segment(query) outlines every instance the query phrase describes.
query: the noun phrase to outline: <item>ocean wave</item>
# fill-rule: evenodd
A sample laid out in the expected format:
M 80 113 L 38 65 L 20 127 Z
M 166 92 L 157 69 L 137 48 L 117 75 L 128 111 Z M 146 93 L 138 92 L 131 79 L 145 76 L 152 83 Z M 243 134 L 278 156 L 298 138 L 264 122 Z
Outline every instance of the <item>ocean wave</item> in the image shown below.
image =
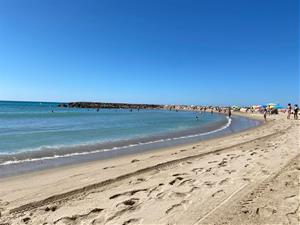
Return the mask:
M 223 126 L 217 129 L 210 131 L 196 134 L 183 136 L 179 137 L 175 137 L 162 139 L 151 141 L 145 142 L 141 142 L 134 144 L 130 144 L 125 146 L 109 148 L 104 149 L 81 152 L 79 152 L 69 153 L 61 155 L 57 155 L 42 157 L 37 158 L 19 159 L 10 160 L 0 163 L 0 166 L 30 162 L 40 161 L 47 160 L 51 160 L 61 158 L 73 157 L 99 153 L 101 152 L 112 151 L 130 148 L 131 147 L 135 147 L 139 146 L 146 145 L 168 141 L 197 137 L 204 136 L 218 132 L 219 132 L 226 129 L 231 126 L 232 120 L 232 119 L 228 117 L 226 117 L 227 119 L 227 123 Z M 38 148 L 38 150 L 42 151 L 43 150 L 53 150 L 57 149 L 66 148 L 66 146 L 60 145 L 56 146 L 45 146 Z M 81 144 L 79 145 L 73 146 L 75 147 L 86 146 L 88 145 Z M 37 151 L 37 149 L 30 151 L 34 152 L 32 151 Z M 2 156 L 5 154 L 1 154 Z

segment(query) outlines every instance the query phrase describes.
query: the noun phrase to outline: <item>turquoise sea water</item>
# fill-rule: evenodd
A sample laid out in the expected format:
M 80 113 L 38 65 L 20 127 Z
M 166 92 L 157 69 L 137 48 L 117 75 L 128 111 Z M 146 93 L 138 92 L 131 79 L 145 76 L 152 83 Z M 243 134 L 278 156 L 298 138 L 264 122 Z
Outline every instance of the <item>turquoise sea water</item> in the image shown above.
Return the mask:
M 88 146 L 109 143 L 112 148 L 116 142 L 120 145 L 121 141 L 128 144 L 132 140 L 136 141 L 146 139 L 153 141 L 169 135 L 174 136 L 181 136 L 190 130 L 201 132 L 201 128 L 206 128 L 213 124 L 215 129 L 223 126 L 229 121 L 223 116 L 216 114 L 205 113 L 198 115 L 199 119 L 197 121 L 195 112 L 181 112 L 157 110 L 135 110 L 131 112 L 128 110 L 103 109 L 98 112 L 94 109 L 84 109 L 62 108 L 57 107 L 58 103 L 30 102 L 18 102 L 0 101 L 0 155 L 10 155 L 33 151 L 44 152 L 54 151 L 59 155 L 60 149 L 67 148 L 71 149 L 79 146 L 88 148 Z

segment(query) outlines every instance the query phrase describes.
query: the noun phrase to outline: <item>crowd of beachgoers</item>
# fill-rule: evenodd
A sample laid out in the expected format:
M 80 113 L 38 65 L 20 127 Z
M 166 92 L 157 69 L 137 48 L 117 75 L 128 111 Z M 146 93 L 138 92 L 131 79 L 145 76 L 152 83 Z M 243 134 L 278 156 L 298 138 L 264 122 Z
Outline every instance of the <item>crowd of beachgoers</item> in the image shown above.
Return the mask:
M 190 105 L 192 106 L 180 105 L 165 105 L 164 109 L 180 111 L 178 110 L 188 110 L 197 111 L 201 113 L 204 112 L 216 113 L 214 112 L 226 114 L 231 118 L 232 112 L 236 112 L 258 114 L 258 113 L 263 115 L 265 121 L 267 120 L 267 116 L 269 115 L 281 113 L 286 113 L 287 115 L 287 119 L 291 119 L 291 114 L 295 120 L 298 120 L 299 111 L 299 107 L 296 103 L 293 108 L 292 103 L 288 103 L 286 107 L 273 103 L 268 103 L 270 104 L 262 105 L 256 105 L 244 107 L 236 106 L 237 105 L 231 106 L 198 106 Z M 198 118 L 198 116 L 195 117 Z
M 266 111 L 270 114 L 278 114 L 279 112 L 283 113 L 287 113 L 290 115 L 292 114 L 297 115 L 299 112 L 299 108 L 297 104 L 295 104 L 293 108 L 291 103 L 290 103 L 285 107 L 278 104 L 270 103 L 271 104 L 261 105 L 256 105 L 244 107 L 233 105 L 235 106 L 193 106 L 195 105 L 187 106 L 182 105 L 174 106 L 170 106 L 166 105 L 164 109 L 175 110 L 190 110 L 215 113 L 214 112 L 224 113 L 228 113 L 230 111 L 248 113 L 262 113 Z

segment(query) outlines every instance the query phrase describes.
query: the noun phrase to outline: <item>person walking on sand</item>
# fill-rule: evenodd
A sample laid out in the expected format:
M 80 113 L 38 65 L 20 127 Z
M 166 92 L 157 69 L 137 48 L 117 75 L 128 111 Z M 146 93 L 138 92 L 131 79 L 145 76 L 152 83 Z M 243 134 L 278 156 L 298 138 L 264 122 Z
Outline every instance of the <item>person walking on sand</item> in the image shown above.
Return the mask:
M 298 116 L 299 108 L 297 104 L 295 104 L 294 107 L 294 119 L 297 120 L 298 120 Z
M 267 112 L 268 112 L 267 108 L 264 108 L 264 110 L 263 114 L 265 122 L 267 122 Z
M 288 112 L 287 119 L 290 119 L 290 117 L 292 109 L 291 103 L 289 103 L 287 109 L 287 114 Z

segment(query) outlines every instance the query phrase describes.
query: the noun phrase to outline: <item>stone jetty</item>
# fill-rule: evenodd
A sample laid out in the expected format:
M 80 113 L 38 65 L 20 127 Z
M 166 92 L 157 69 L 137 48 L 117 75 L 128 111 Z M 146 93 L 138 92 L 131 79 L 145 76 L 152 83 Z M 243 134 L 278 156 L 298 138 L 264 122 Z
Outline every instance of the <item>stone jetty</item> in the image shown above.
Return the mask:
M 68 103 L 63 103 L 58 105 L 58 107 L 80 108 L 86 108 L 105 109 L 164 109 L 164 105 L 150 104 L 139 104 L 119 103 L 111 103 L 93 102 L 72 102 Z

